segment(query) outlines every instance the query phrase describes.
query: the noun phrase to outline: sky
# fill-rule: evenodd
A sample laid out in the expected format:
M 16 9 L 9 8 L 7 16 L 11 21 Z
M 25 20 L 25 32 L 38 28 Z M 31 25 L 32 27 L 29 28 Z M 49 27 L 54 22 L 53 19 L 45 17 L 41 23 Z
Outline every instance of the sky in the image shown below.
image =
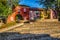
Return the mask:
M 43 8 L 43 5 L 41 5 L 37 2 L 36 1 L 38 0 L 19 0 L 19 5 L 25 5 L 30 7 L 39 8 Z

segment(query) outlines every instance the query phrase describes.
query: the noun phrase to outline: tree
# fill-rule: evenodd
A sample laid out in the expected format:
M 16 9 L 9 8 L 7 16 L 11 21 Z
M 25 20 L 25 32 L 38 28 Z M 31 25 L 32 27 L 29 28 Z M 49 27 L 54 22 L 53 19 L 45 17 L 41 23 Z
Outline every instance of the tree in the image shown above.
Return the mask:
M 60 0 L 56 0 L 57 4 L 55 5 L 57 5 L 56 9 L 58 14 L 58 19 L 60 22 Z
M 51 8 L 53 8 L 51 7 L 55 5 L 55 0 L 41 0 L 39 1 L 41 6 L 41 3 L 46 9 Z
M 47 10 L 50 9 L 56 8 L 55 7 L 55 0 L 39 0 L 38 3 L 39 1 L 40 5 L 43 5 L 45 9 L 47 15 Z
M 7 0 L 0 0 L 0 16 L 3 15 L 7 14 L 8 9 L 7 4 Z
M 8 0 L 8 2 L 9 10 L 12 11 L 13 9 L 12 10 L 13 6 L 17 6 L 18 4 L 18 0 Z
M 13 4 L 16 5 L 18 4 L 18 0 L 13 1 L 15 0 L 0 0 L 0 16 L 7 16 L 12 13 L 12 9 L 11 11 L 12 8 L 11 8 Z M 10 3 L 8 2 L 11 1 Z M 12 4 L 12 5 L 11 6 L 11 4 Z

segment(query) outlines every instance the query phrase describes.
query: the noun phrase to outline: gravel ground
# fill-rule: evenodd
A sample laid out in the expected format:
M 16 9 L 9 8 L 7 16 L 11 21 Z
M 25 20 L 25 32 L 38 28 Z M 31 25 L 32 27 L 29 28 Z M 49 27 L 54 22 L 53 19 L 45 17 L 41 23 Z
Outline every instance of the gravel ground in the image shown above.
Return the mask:
M 14 32 L 9 32 L 11 33 L 8 32 L 4 32 L 6 33 L 0 33 L 0 40 L 60 40 L 59 38 L 54 38 L 47 34 L 22 34 Z

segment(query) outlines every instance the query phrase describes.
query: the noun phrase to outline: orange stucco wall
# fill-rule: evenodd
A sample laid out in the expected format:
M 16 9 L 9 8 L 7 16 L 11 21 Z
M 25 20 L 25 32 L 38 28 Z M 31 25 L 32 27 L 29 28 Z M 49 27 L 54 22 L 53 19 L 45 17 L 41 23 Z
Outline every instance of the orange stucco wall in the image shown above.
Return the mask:
M 7 23 L 9 23 L 13 21 L 14 22 L 16 18 L 16 15 L 19 13 L 22 17 L 24 20 L 29 20 L 29 9 L 30 8 L 26 7 L 17 6 L 14 10 L 14 12 L 10 15 L 9 15 L 7 19 Z M 26 12 L 24 12 L 24 7 L 26 10 Z M 20 13 L 18 12 L 20 9 Z

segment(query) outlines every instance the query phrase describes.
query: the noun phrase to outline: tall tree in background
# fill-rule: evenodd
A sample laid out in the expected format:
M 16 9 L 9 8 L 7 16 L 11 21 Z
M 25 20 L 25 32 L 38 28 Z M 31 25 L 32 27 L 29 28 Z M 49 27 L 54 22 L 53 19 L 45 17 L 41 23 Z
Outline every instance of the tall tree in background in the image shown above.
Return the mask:
M 58 14 L 58 19 L 60 22 L 60 0 L 55 0 L 57 1 L 57 5 L 56 9 Z
M 12 10 L 11 10 L 13 5 L 18 5 L 18 0 L 0 0 L 0 16 L 9 16 L 7 15 L 11 14 Z
M 8 3 L 10 12 L 11 12 L 13 7 L 18 5 L 18 0 L 8 0 Z
M 56 10 L 58 15 L 58 19 L 60 20 L 60 0 L 39 0 L 40 4 L 43 4 L 46 9 L 46 14 L 47 12 L 47 11 L 50 7 L 50 9 L 55 9 Z
M 2 15 L 6 15 L 8 12 L 7 0 L 0 0 L 0 17 Z
M 40 5 L 43 5 L 45 7 L 46 11 L 47 14 L 47 10 L 50 9 L 54 8 L 55 6 L 55 0 L 39 0 Z
M 8 4 L 11 8 L 13 5 L 18 5 L 18 0 L 8 0 Z
M 46 9 L 51 8 L 52 8 L 53 4 L 54 6 L 55 0 L 40 0 L 40 4 L 44 4 L 42 5 L 45 6 Z

